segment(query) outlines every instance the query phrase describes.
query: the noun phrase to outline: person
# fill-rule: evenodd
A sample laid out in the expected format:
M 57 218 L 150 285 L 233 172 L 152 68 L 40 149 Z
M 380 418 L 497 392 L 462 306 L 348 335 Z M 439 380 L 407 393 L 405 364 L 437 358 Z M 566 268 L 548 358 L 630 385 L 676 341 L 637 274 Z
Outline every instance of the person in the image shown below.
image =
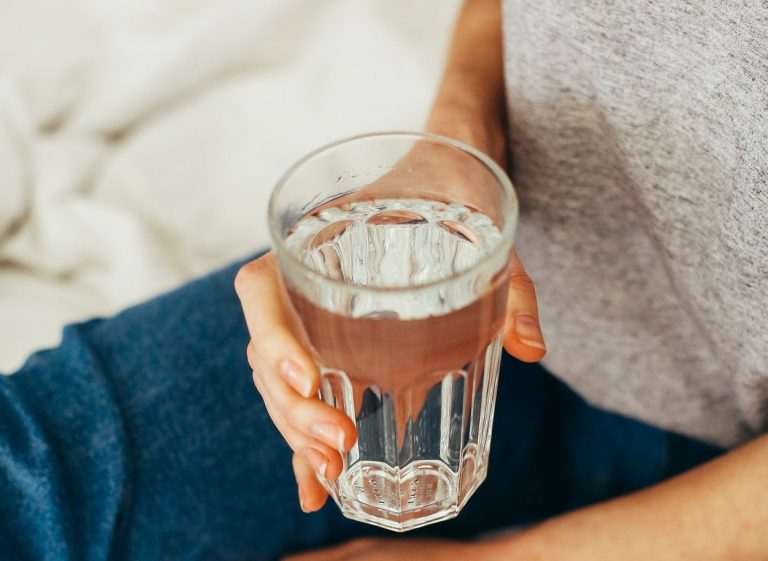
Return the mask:
M 495 0 L 466 0 L 457 21 L 444 75 L 426 129 L 471 143 L 502 163 L 508 154 L 522 209 L 511 291 L 488 478 L 458 518 L 398 537 L 343 518 L 317 480 L 316 472 L 333 479 L 341 470 L 340 450 L 350 449 L 356 436 L 353 422 L 315 398 L 319 374 L 290 327 L 278 296 L 275 262 L 270 253 L 234 265 L 112 318 L 66 327 L 60 347 L 32 355 L 21 371 L 0 381 L 0 558 L 13 560 L 190 559 L 273 559 L 370 561 L 471 558 L 481 560 L 642 560 L 753 561 L 768 559 L 768 179 L 768 6 L 746 3 L 725 8 L 717 1 L 618 4 L 595 2 L 573 5 L 547 0 Z

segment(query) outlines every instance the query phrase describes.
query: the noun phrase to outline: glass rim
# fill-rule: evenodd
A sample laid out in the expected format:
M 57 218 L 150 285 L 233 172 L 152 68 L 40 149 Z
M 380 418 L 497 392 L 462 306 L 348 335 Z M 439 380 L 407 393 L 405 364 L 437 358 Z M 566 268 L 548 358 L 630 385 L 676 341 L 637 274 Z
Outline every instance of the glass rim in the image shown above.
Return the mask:
M 491 158 L 481 151 L 461 141 L 442 135 L 424 132 L 395 130 L 363 133 L 346 137 L 320 146 L 301 157 L 280 176 L 270 196 L 268 207 L 268 228 L 278 259 L 287 258 L 304 273 L 322 282 L 350 289 L 373 293 L 401 293 L 417 291 L 451 283 L 468 275 L 477 268 L 494 261 L 512 240 L 519 216 L 519 205 L 516 192 L 510 179 L 504 170 Z M 303 166 L 331 149 L 358 141 L 379 138 L 397 138 L 397 137 L 415 140 L 427 140 L 457 149 L 479 161 L 492 175 L 506 195 L 506 201 L 501 213 L 506 219 L 500 237 L 482 257 L 470 267 L 453 273 L 451 275 L 413 286 L 378 287 L 354 284 L 325 276 L 304 264 L 299 257 L 287 247 L 284 236 L 278 223 L 276 210 L 277 200 L 291 177 Z

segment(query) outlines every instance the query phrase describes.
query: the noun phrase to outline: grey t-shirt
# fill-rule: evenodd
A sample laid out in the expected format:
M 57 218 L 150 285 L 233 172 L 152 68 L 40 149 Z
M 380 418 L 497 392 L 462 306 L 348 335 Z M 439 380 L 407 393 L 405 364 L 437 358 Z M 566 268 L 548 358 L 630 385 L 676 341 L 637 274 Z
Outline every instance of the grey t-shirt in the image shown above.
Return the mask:
M 543 0 L 504 0 L 505 57 L 513 178 L 522 202 L 517 246 L 538 290 L 542 322 L 549 349 L 545 365 L 594 404 L 730 447 L 768 429 L 768 1 L 681 0 L 636 2 Z

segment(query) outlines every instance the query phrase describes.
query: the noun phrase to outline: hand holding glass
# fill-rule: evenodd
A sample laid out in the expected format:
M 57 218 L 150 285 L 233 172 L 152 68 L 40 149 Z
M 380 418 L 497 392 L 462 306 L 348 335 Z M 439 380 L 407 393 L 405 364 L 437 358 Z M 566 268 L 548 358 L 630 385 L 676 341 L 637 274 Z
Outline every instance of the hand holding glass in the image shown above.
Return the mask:
M 322 482 L 346 516 L 400 532 L 456 516 L 486 476 L 507 294 L 510 255 L 517 216 L 517 202 L 509 179 L 495 163 L 476 150 L 445 137 L 415 133 L 381 133 L 356 137 L 321 148 L 299 161 L 282 177 L 270 201 L 269 222 L 287 300 L 299 316 L 301 333 L 321 374 L 320 397 L 326 403 L 343 411 L 357 426 L 358 440 L 344 456 L 341 477 Z

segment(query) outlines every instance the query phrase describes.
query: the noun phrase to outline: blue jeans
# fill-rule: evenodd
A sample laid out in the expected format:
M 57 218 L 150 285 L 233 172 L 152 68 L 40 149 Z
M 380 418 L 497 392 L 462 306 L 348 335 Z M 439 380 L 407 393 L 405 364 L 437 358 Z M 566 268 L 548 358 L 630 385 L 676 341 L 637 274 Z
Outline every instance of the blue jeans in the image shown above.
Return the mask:
M 342 518 L 334 503 L 309 516 L 299 510 L 288 447 L 272 424 L 253 385 L 245 354 L 248 336 L 232 286 L 237 264 L 116 316 L 66 327 L 61 347 L 34 354 L 17 375 L 0 379 L 0 560 L 197 560 L 274 559 L 285 553 L 332 544 L 363 535 L 382 535 L 386 532 Z M 593 407 L 540 366 L 523 364 L 506 355 L 503 361 L 488 478 L 457 519 L 408 534 L 469 538 L 479 533 L 533 521 L 651 485 L 716 456 L 720 451 L 708 445 Z

